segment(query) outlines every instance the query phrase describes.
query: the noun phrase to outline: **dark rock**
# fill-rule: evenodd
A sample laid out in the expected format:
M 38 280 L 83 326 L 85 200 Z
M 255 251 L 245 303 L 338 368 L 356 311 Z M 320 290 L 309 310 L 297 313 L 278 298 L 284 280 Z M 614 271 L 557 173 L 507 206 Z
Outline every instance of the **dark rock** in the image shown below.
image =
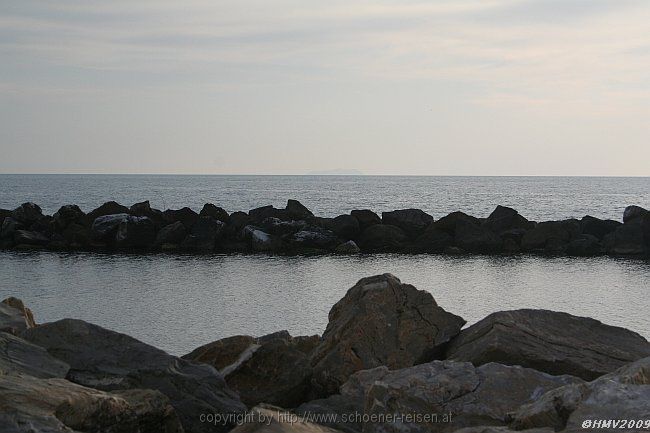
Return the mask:
M 368 226 L 362 233 L 359 240 L 359 246 L 363 251 L 374 252 L 384 252 L 401 251 L 408 245 L 408 236 L 399 228 L 395 226 L 380 224 Z
M 592 235 L 586 234 L 582 234 L 570 242 L 569 243 L 566 248 L 566 254 L 573 256 L 592 256 L 600 254 L 602 251 L 602 247 L 600 243 L 598 238 Z
M 333 231 L 337 236 L 344 240 L 349 240 L 357 238 L 360 232 L 360 225 L 357 219 L 350 215 L 340 215 L 330 220 L 326 226 L 326 227 Z
M 640 432 L 645 426 L 637 427 L 636 420 L 647 420 L 650 413 L 650 358 L 644 358 L 586 384 L 576 384 L 568 385 L 548 391 L 536 401 L 520 407 L 513 415 L 512 427 L 518 430 L 540 427 L 545 427 L 570 432 L 593 431 L 612 432 Z M 591 423 L 586 429 L 582 422 L 600 420 L 600 428 Z M 633 425 L 622 424 L 622 420 L 632 421 Z
M 464 427 L 480 425 L 507 425 L 510 413 L 517 409 L 521 404 L 534 402 L 545 392 L 568 384 L 581 383 L 579 379 L 569 376 L 553 376 L 518 366 L 508 366 L 492 363 L 476 367 L 467 362 L 435 361 L 430 363 L 389 372 L 370 386 L 366 394 L 365 415 L 371 420 L 363 425 L 363 433 L 386 433 L 399 432 L 426 433 L 435 432 L 448 433 Z M 421 417 L 427 414 L 436 414 L 437 419 L 405 419 L 392 423 L 385 417 L 398 414 L 417 414 Z
M 366 209 L 362 210 L 352 210 L 350 214 L 357 219 L 361 231 L 365 230 L 367 227 L 378 224 L 381 224 L 381 219 L 377 214 L 370 210 Z
M 182 222 L 178 221 L 171 224 L 164 226 L 157 234 L 155 242 L 155 245 L 159 247 L 166 244 L 169 245 L 180 245 L 187 235 L 187 231 L 184 226 Z
M 49 238 L 53 235 L 55 230 L 54 221 L 52 216 L 44 216 L 32 223 L 29 227 L 29 231 L 39 233 Z
M 54 223 L 55 227 L 57 231 L 62 232 L 72 224 L 85 225 L 87 221 L 85 213 L 76 205 L 64 205 L 53 215 Z
M 0 376 L 0 425 L 5 433 L 68 433 L 72 432 L 141 433 L 184 433 L 174 409 L 170 406 L 168 399 L 160 392 L 140 389 L 107 393 L 77 385 L 65 380 L 56 378 L 42 379 L 27 375 L 8 374 Z
M 156 235 L 154 223 L 147 217 L 129 216 L 127 218 L 120 222 L 115 237 L 116 246 L 119 248 L 134 248 L 139 249 L 151 247 L 156 239 Z
M 313 383 L 319 395 L 336 394 L 341 386 L 353 372 L 385 365 L 391 368 L 402 368 L 432 359 L 438 354 L 440 347 L 457 334 L 465 323 L 462 318 L 447 312 L 437 305 L 431 294 L 407 284 L 403 284 L 394 275 L 386 274 L 362 279 L 339 301 L 330 309 L 329 322 L 321 342 L 311 355 L 314 372 Z
M 626 223 L 630 222 L 637 218 L 646 216 L 650 216 L 650 211 L 647 210 L 639 206 L 629 206 L 625 208 L 623 216 L 623 222 Z
M 623 328 L 609 326 L 590 318 L 578 317 L 565 313 L 542 310 L 521 309 L 494 313 L 466 329 L 450 343 L 447 352 L 447 359 L 459 361 L 469 361 L 476 365 L 480 365 L 491 362 L 497 362 L 508 365 L 520 365 L 553 374 L 569 374 L 589 380 L 615 370 L 626 363 L 631 362 L 650 355 L 650 344 L 642 336 Z
M 97 217 L 93 222 L 91 227 L 93 238 L 105 242 L 112 242 L 115 240 L 115 236 L 121 223 L 126 222 L 131 216 L 123 212 L 122 214 L 114 214 Z
M 10 217 L 12 212 L 11 210 L 4 209 L 0 209 L 0 227 L 2 227 L 3 222 L 6 217 Z
M 613 232 L 604 237 L 603 244 L 607 253 L 615 255 L 642 255 L 648 253 L 650 250 L 645 238 L 646 230 L 641 222 L 646 218 L 638 217 L 631 222 L 621 225 Z M 650 227 L 650 217 L 647 220 Z
M 211 366 L 194 363 L 175 357 L 126 335 L 115 332 L 79 320 L 66 319 L 45 324 L 23 332 L 23 338 L 46 349 L 49 354 L 69 364 L 70 368 L 67 379 L 81 385 L 106 391 L 146 388 L 157 390 L 166 395 L 177 413 L 186 432 L 226 432 L 232 425 L 226 426 L 201 423 L 198 415 L 202 413 L 220 414 L 231 413 L 241 413 L 246 410 L 235 394 L 229 389 L 221 375 Z
M 451 213 L 444 217 L 432 223 L 429 227 L 432 229 L 436 229 L 444 231 L 453 235 L 455 232 L 458 221 L 462 220 L 476 225 L 480 225 L 482 220 L 458 211 Z
M 259 345 L 256 338 L 244 335 L 239 335 L 221 339 L 201 346 L 181 358 L 204 363 L 211 365 L 216 368 L 223 376 L 234 370 L 243 362 L 250 358 Z
M 496 253 L 502 250 L 502 240 L 492 231 L 482 226 L 476 225 L 469 221 L 461 218 L 456 225 L 455 236 L 454 240 L 456 245 L 466 251 L 472 253 Z
M 80 224 L 76 223 L 70 223 L 63 232 L 62 235 L 64 239 L 67 244 L 74 248 L 82 248 L 86 247 L 92 243 L 93 235 L 91 228 L 85 225 Z
M 27 226 L 29 226 L 38 220 L 43 217 L 42 211 L 40 207 L 34 203 L 28 202 L 24 203 L 17 208 L 13 210 L 11 215 L 13 219 L 22 223 Z
M 338 254 L 356 254 L 360 252 L 360 248 L 357 245 L 352 239 L 348 241 L 340 244 L 335 248 L 335 252 Z
M 273 236 L 265 232 L 254 226 L 248 225 L 242 231 L 242 237 L 250 242 L 251 250 L 255 252 L 272 252 L 280 249 L 282 243 L 281 239 L 276 236 Z
M 538 223 L 535 228 L 529 231 L 523 236 L 521 244 L 522 248 L 527 251 L 549 249 L 557 249 L 556 245 L 565 245 L 580 233 L 580 223 L 576 220 L 567 220 L 563 221 L 550 221 Z
M 203 207 L 198 216 L 206 216 L 222 222 L 226 224 L 230 222 L 230 217 L 227 211 L 222 208 L 218 207 L 211 203 L 206 203 Z
M 312 212 L 298 201 L 297 200 L 289 199 L 285 208 L 287 215 L 291 218 L 300 220 L 301 219 L 305 220 L 310 218 L 314 216 Z
M 415 237 L 422 233 L 433 221 L 433 217 L 430 215 L 419 209 L 403 209 L 386 212 L 382 212 L 382 223 L 385 225 L 390 225 L 398 227 L 411 237 Z
M 211 217 L 201 216 L 193 225 L 190 233 L 182 243 L 181 246 L 182 248 L 194 251 L 213 251 L 215 248 L 224 228 L 224 223 Z
M 336 430 L 318 425 L 302 419 L 297 418 L 294 414 L 277 407 L 266 405 L 261 405 L 253 408 L 248 415 L 246 421 L 231 431 L 231 433 L 341 433 Z
M 289 220 L 293 219 L 289 215 L 286 209 L 277 209 L 270 205 L 249 210 L 248 214 L 252 222 L 256 223 L 260 223 L 268 218 L 276 218 L 280 220 Z
M 413 244 L 412 248 L 414 252 L 431 253 L 440 253 L 453 244 L 453 238 L 448 232 L 438 229 L 435 227 L 428 227 L 421 236 L 417 238 Z
M 291 235 L 286 239 L 289 249 L 298 251 L 311 249 L 324 250 L 333 250 L 340 242 L 339 238 L 330 230 L 324 229 L 318 227 L 312 226 Z
M 6 217 L 3 221 L 2 226 L 0 230 L 0 247 L 10 247 L 14 245 L 14 236 L 17 231 L 26 228 L 23 224 L 19 222 L 12 217 Z
M 87 214 L 87 218 L 90 223 L 94 221 L 99 217 L 108 215 L 123 214 L 129 214 L 129 209 L 125 206 L 121 205 L 114 201 L 110 201 L 103 204 L 99 207 Z
M 49 355 L 46 350 L 41 347 L 28 342 L 9 333 L 0 332 L 0 376 L 11 374 L 17 374 L 28 375 L 40 378 L 64 378 L 69 370 L 69 366 L 65 363 Z
M 157 229 L 167 224 L 166 223 L 165 218 L 162 211 L 155 209 L 151 208 L 150 203 L 148 200 L 142 202 L 136 203 L 130 207 L 129 212 L 132 215 L 140 217 L 145 217 L 149 218 Z
M 17 245 L 42 246 L 46 245 L 51 241 L 48 237 L 40 233 L 32 231 L 22 230 L 16 230 L 14 233 L 14 243 Z
M 508 230 L 517 229 L 529 230 L 534 228 L 535 224 L 529 221 L 518 213 L 515 209 L 498 205 L 496 208 L 483 223 L 483 226 L 488 229 L 497 234 L 501 233 Z
M 230 214 L 230 220 L 229 227 L 232 227 L 234 231 L 238 232 L 242 230 L 246 226 L 250 224 L 251 220 L 250 216 L 244 212 L 237 211 Z
M 16 335 L 18 335 L 27 329 L 35 327 L 36 325 L 33 314 L 29 308 L 25 307 L 22 300 L 14 297 L 9 297 L 0 302 L 0 331 Z
M 166 221 L 170 224 L 179 221 L 184 225 L 187 230 L 191 230 L 192 226 L 198 221 L 199 215 L 194 211 L 188 207 L 184 207 L 177 210 L 173 210 L 169 209 L 164 211 L 163 215 Z
M 270 234 L 280 236 L 292 234 L 296 233 L 299 231 L 304 230 L 308 228 L 308 223 L 302 220 L 298 220 L 284 221 L 274 217 L 270 217 L 263 220 L 261 224 L 264 231 Z
M 580 220 L 580 222 L 582 229 L 582 233 L 585 234 L 594 236 L 598 239 L 601 240 L 608 234 L 614 231 L 621 223 L 617 221 L 611 220 L 603 220 L 593 217 L 587 215 Z

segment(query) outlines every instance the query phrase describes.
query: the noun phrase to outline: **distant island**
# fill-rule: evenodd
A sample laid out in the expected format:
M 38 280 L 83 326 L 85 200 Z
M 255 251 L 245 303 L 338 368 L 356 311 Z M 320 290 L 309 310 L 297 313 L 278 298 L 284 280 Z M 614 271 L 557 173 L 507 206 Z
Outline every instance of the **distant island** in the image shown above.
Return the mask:
M 306 175 L 364 175 L 364 173 L 359 170 L 353 169 L 342 169 L 338 169 L 320 170 L 307 172 Z

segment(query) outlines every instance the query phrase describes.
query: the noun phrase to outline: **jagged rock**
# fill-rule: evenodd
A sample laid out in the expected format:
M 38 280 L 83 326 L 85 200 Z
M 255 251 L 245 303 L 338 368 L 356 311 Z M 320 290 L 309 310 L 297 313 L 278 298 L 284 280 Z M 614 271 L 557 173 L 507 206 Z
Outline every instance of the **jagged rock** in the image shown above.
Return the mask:
M 543 310 L 522 309 L 518 310 L 498 312 L 492 314 L 464 330 L 450 344 L 447 351 L 447 359 L 459 361 L 469 361 L 476 365 L 492 362 L 497 362 L 508 365 L 520 365 L 553 374 L 569 374 L 589 380 L 615 370 L 624 364 L 650 355 L 650 344 L 641 336 L 626 329 L 606 325 L 594 319 L 574 316 L 566 313 Z
M 350 215 L 356 218 L 359 223 L 360 230 L 362 231 L 366 229 L 367 227 L 378 224 L 381 224 L 381 218 L 377 214 L 372 211 L 367 209 L 361 210 L 352 210 Z
M 288 332 L 284 331 L 257 338 L 246 336 L 237 336 L 219 340 L 194 350 L 183 358 L 207 363 L 218 369 L 225 377 L 226 381 L 231 388 L 238 392 L 243 402 L 249 406 L 253 406 L 263 402 L 284 407 L 294 407 L 306 400 L 310 392 L 310 382 L 312 371 L 308 355 L 319 341 L 318 336 L 292 338 Z
M 28 342 L 14 335 L 4 332 L 0 332 L 0 376 L 10 374 L 24 374 L 40 378 L 64 378 L 69 370 L 69 366 L 65 363 L 49 355 L 46 350 L 41 347 Z
M 155 241 L 155 245 L 160 247 L 164 245 L 180 245 L 187 235 L 187 231 L 185 227 L 182 222 L 178 221 L 171 224 L 164 226 L 158 233 Z
M 200 216 L 194 211 L 188 207 L 183 207 L 183 208 L 176 210 L 169 209 L 164 211 L 163 215 L 166 221 L 171 224 L 172 223 L 179 221 L 183 224 L 188 231 L 191 230 L 192 226 L 196 223 Z
M 86 216 L 84 212 L 76 205 L 63 205 L 59 209 L 53 216 L 54 225 L 59 232 L 62 232 L 72 224 L 86 225 Z
M 545 427 L 566 431 L 591 431 L 616 432 L 620 431 L 631 432 L 643 431 L 647 426 L 636 426 L 637 420 L 647 420 L 650 415 L 650 358 L 645 358 L 623 367 L 612 373 L 601 377 L 589 383 L 568 385 L 549 391 L 534 402 L 521 407 L 514 413 L 512 427 L 518 430 Z M 597 420 L 607 422 L 606 426 L 601 422 L 599 426 L 591 424 L 584 428 L 582 422 Z M 632 421 L 633 425 L 627 424 L 622 427 L 622 420 Z M 616 424 L 608 421 L 616 420 Z
M 497 234 L 501 233 L 508 230 L 518 229 L 527 230 L 534 228 L 535 224 L 529 221 L 518 213 L 515 209 L 499 205 L 495 209 L 483 223 L 483 226 L 488 229 Z
M 336 235 L 342 239 L 347 240 L 356 239 L 360 232 L 360 225 L 357 219 L 350 215 L 339 215 L 331 220 L 326 226 L 328 228 L 333 231 Z
M 368 226 L 362 233 L 359 240 L 359 245 L 363 251 L 374 252 L 385 252 L 400 251 L 407 247 L 408 240 L 408 236 L 399 228 L 395 226 L 380 224 Z
M 454 241 L 457 246 L 468 252 L 475 253 L 495 253 L 501 251 L 502 247 L 502 240 L 490 230 L 484 227 L 474 224 L 466 219 L 460 219 L 456 225 Z
M 227 211 L 222 208 L 215 205 L 211 203 L 206 203 L 203 207 L 198 216 L 206 216 L 222 222 L 226 224 L 230 222 L 230 217 Z
M 211 366 L 195 363 L 175 357 L 126 335 L 111 331 L 79 320 L 65 319 L 56 322 L 44 324 L 23 333 L 23 338 L 46 349 L 50 355 L 71 365 L 66 378 L 81 385 L 107 391 L 143 388 L 158 390 L 169 398 L 187 432 L 226 432 L 231 426 L 215 426 L 199 422 L 200 413 L 241 413 L 246 410 L 235 393 L 228 388 L 222 376 Z
M 99 217 L 103 216 L 121 214 L 128 214 L 130 210 L 126 207 L 114 201 L 110 201 L 103 204 L 97 208 L 87 214 L 88 221 L 93 222 Z
M 358 246 L 352 239 L 348 241 L 340 244 L 335 248 L 335 252 L 338 254 L 356 254 L 360 252 L 360 248 Z
M 23 301 L 14 297 L 9 297 L 0 302 L 0 331 L 16 335 L 29 328 L 32 328 L 36 326 L 32 311 L 29 308 L 25 307 Z
M 625 208 L 623 216 L 623 222 L 626 223 L 630 222 L 635 219 L 641 217 L 650 215 L 650 211 L 647 210 L 639 206 L 633 206 L 629 206 Z
M 297 200 L 289 199 L 285 208 L 286 213 L 290 218 L 297 219 L 308 219 L 314 216 L 312 212 L 298 201 Z
M 382 212 L 382 223 L 385 225 L 390 225 L 398 227 L 411 237 L 414 237 L 422 233 L 433 221 L 433 217 L 430 215 L 419 209 L 403 209 L 386 212 Z
M 530 230 L 523 236 L 521 245 L 523 249 L 528 251 L 535 250 L 541 250 L 546 249 L 554 253 L 558 246 L 566 245 L 569 241 L 577 236 L 580 232 L 580 223 L 576 220 L 567 220 L 563 221 L 550 221 L 538 223 L 534 229 Z
M 24 203 L 12 211 L 11 217 L 16 220 L 27 226 L 29 226 L 44 216 L 40 207 L 32 202 Z
M 120 214 L 115 214 L 100 216 L 93 221 L 91 228 L 93 237 L 98 240 L 106 242 L 111 242 L 115 240 L 115 236 L 121 223 L 126 222 L 130 216 L 125 213 Z
M 107 393 L 77 385 L 60 378 L 41 379 L 27 375 L 7 374 L 0 377 L 0 424 L 4 433 L 69 433 L 76 432 L 147 433 L 182 433 L 183 429 L 175 412 L 164 395 L 156 391 L 140 389 Z
M 156 238 L 156 233 L 154 223 L 148 217 L 128 216 L 119 223 L 115 237 L 115 243 L 118 248 L 147 248 L 153 245 Z
M 363 427 L 363 433 L 420 432 L 452 432 L 460 428 L 481 425 L 507 425 L 509 413 L 515 410 L 523 403 L 533 402 L 545 392 L 564 385 L 582 382 L 571 376 L 553 376 L 530 369 L 493 363 L 475 367 L 471 363 L 446 361 L 435 361 L 429 363 L 390 372 L 370 386 L 366 396 L 365 415 L 371 419 Z M 390 415 L 404 416 L 404 414 L 414 414 L 420 416 L 435 414 L 433 419 L 404 419 L 393 422 L 383 421 L 380 417 Z
M 43 246 L 47 245 L 51 241 L 48 237 L 43 234 L 34 231 L 22 230 L 16 230 L 14 233 L 14 237 L 13 239 L 15 244 L 18 245 Z
M 603 220 L 593 217 L 587 215 L 580 220 L 583 235 L 584 234 L 591 235 L 596 237 L 597 239 L 601 240 L 607 235 L 615 230 L 621 223 L 617 221 L 611 220 Z
M 575 238 L 575 239 L 568 243 L 566 250 L 567 254 L 573 256 L 592 256 L 600 254 L 602 250 L 602 247 L 597 237 L 592 235 L 586 234 L 582 234 Z
M 391 368 L 402 368 L 432 359 L 438 354 L 439 348 L 457 334 L 465 323 L 462 318 L 447 312 L 438 305 L 430 294 L 407 284 L 403 284 L 393 275 L 385 274 L 362 279 L 353 287 L 330 310 L 329 321 L 321 342 L 312 353 L 312 364 L 314 368 L 313 384 L 318 394 L 323 396 L 335 394 L 353 372 L 385 365 Z
M 253 408 L 243 424 L 238 426 L 230 432 L 235 433 L 341 433 L 336 430 L 318 425 L 299 418 L 294 414 L 277 407 L 266 405 L 261 405 Z
M 224 229 L 224 223 L 211 217 L 205 216 L 201 216 L 193 225 L 190 233 L 186 238 L 181 245 L 182 248 L 194 251 L 213 251 L 217 244 L 217 242 L 220 238 Z

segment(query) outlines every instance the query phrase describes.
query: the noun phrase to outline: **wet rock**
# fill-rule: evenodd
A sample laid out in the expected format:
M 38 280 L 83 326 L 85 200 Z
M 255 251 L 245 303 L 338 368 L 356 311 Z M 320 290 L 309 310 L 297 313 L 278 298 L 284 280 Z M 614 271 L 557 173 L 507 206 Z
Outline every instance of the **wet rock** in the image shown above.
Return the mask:
M 339 244 L 335 249 L 335 253 L 340 254 L 356 254 L 360 252 L 360 248 L 357 245 L 353 240 L 349 240 L 349 241 Z
M 364 433 L 389 432 L 452 432 L 460 428 L 481 425 L 507 425 L 510 413 L 517 409 L 521 404 L 533 402 L 545 392 L 568 384 L 579 383 L 578 379 L 568 376 L 553 376 L 518 366 L 508 366 L 492 363 L 476 367 L 467 362 L 435 361 L 425 364 L 389 372 L 379 380 L 374 382 L 367 392 L 365 410 L 366 416 L 376 417 L 362 427 Z M 395 422 L 386 422 L 378 418 L 382 416 L 412 414 L 422 417 L 429 415 L 430 419 L 405 419 Z
M 367 227 L 378 224 L 381 224 L 381 218 L 377 214 L 372 211 L 367 209 L 361 210 L 352 210 L 350 214 L 352 216 L 358 221 L 359 225 L 361 231 L 365 230 Z
M 586 234 L 582 234 L 570 242 L 566 247 L 566 254 L 573 256 L 592 256 L 600 254 L 602 251 L 602 247 L 600 243 L 598 238 L 592 235 Z
M 93 238 L 105 242 L 113 242 L 119 227 L 122 223 L 127 221 L 130 217 L 127 213 L 123 213 L 121 214 L 115 214 L 100 216 L 93 221 L 91 228 Z
M 470 253 L 496 253 L 502 250 L 502 240 L 490 230 L 482 226 L 477 225 L 465 219 L 460 219 L 456 225 L 455 235 L 454 239 L 457 246 Z
M 24 203 L 12 211 L 11 216 L 15 220 L 20 222 L 26 226 L 29 226 L 44 216 L 40 207 L 34 203 L 28 202 Z
M 238 426 L 230 432 L 235 433 L 337 433 L 338 431 L 333 429 L 314 424 L 299 418 L 293 414 L 280 408 L 267 405 L 261 405 L 252 409 L 251 412 L 243 424 Z
M 224 229 L 224 223 L 211 217 L 201 216 L 193 225 L 190 233 L 181 244 L 181 248 L 193 251 L 214 251 L 218 241 L 220 238 Z
M 298 220 L 303 219 L 308 219 L 314 216 L 312 212 L 306 207 L 297 200 L 289 199 L 285 208 L 285 210 L 289 218 L 298 219 Z
M 326 226 L 328 228 L 334 232 L 337 236 L 344 240 L 349 240 L 357 238 L 360 232 L 360 225 L 357 219 L 350 215 L 339 215 L 331 220 Z
M 51 241 L 48 237 L 43 234 L 34 231 L 22 230 L 16 230 L 14 233 L 14 242 L 16 245 L 43 246 L 47 245 Z
M 9 297 L 0 302 L 0 331 L 16 335 L 27 329 L 35 327 L 36 325 L 33 315 L 30 309 L 24 306 L 22 300 L 14 297 Z
M 386 274 L 362 279 L 339 301 L 330 309 L 329 322 L 321 342 L 311 355 L 314 368 L 313 384 L 318 394 L 324 396 L 337 393 L 341 384 L 354 372 L 384 365 L 390 368 L 402 368 L 432 359 L 437 355 L 441 346 L 458 334 L 465 321 L 460 317 L 447 312 L 438 305 L 430 294 L 407 284 L 403 284 L 393 275 Z
M 529 221 L 518 213 L 515 209 L 499 205 L 495 209 L 483 223 L 483 227 L 497 234 L 501 233 L 508 230 L 517 229 L 529 230 L 534 228 L 535 224 Z
M 57 231 L 62 232 L 66 230 L 71 224 L 85 225 L 87 220 L 85 213 L 76 205 L 65 205 L 60 207 L 58 211 L 53 215 L 53 220 Z
M 359 240 L 359 245 L 363 251 L 374 252 L 389 252 L 400 251 L 406 248 L 408 241 L 408 237 L 404 231 L 395 226 L 380 224 L 368 226 L 362 233 Z
M 553 311 L 521 309 L 494 313 L 464 330 L 450 344 L 447 351 L 447 359 L 459 361 L 469 361 L 476 365 L 494 362 L 509 365 L 520 365 L 553 374 L 568 374 L 590 380 L 614 370 L 625 364 L 650 355 L 650 344 L 641 336 L 627 329 L 606 325 L 596 320 Z
M 19 374 L 28 375 L 40 378 L 64 378 L 69 370 L 69 366 L 65 363 L 49 355 L 46 350 L 41 347 L 28 342 L 14 335 L 4 332 L 0 332 L 0 376 L 10 374 Z
M 645 358 L 622 367 L 616 371 L 586 384 L 575 384 L 565 386 L 549 391 L 536 401 L 521 407 L 514 413 L 512 427 L 518 430 L 544 427 L 566 431 L 592 431 L 582 426 L 584 421 L 602 420 L 608 423 L 598 427 L 590 424 L 594 431 L 612 432 L 617 431 L 635 432 L 642 431 L 643 427 L 639 428 L 635 424 L 638 419 L 647 419 L 650 414 L 650 358 Z M 633 420 L 633 425 L 622 426 L 621 420 Z M 609 420 L 617 420 L 616 425 Z
M 5 433 L 19 432 L 32 433 L 36 432 L 59 433 L 81 432 L 142 433 L 182 433 L 183 430 L 176 415 L 167 398 L 160 392 L 142 389 L 107 393 L 77 385 L 63 379 L 41 379 L 27 375 L 8 374 L 0 376 L 0 425 Z
M 184 207 L 177 210 L 173 210 L 169 209 L 164 211 L 163 215 L 166 221 L 170 224 L 178 221 L 182 223 L 188 231 L 191 230 L 192 226 L 196 223 L 200 216 L 194 211 L 188 207 Z
M 607 235 L 615 230 L 622 224 L 618 221 L 610 220 L 603 220 L 593 217 L 587 215 L 580 220 L 580 222 L 582 229 L 582 233 L 585 234 L 594 236 L 598 239 L 601 240 Z
M 187 235 L 187 231 L 185 227 L 182 222 L 178 221 L 171 224 L 164 226 L 157 234 L 155 242 L 156 246 L 160 247 L 163 245 L 179 245 L 185 239 Z
M 222 208 L 215 205 L 211 203 L 206 203 L 203 207 L 198 216 L 206 216 L 222 222 L 226 224 L 230 222 L 230 217 L 227 211 Z
M 230 426 L 215 426 L 199 422 L 200 413 L 241 413 L 246 409 L 235 393 L 228 388 L 222 376 L 211 366 L 194 363 L 175 357 L 126 335 L 115 332 L 79 320 L 65 319 L 56 322 L 44 324 L 23 333 L 23 338 L 46 349 L 50 355 L 69 364 L 70 370 L 66 379 L 81 385 L 107 391 L 143 388 L 158 390 L 168 397 L 176 411 L 186 431 L 201 432 L 228 431 Z
M 118 226 L 115 238 L 115 243 L 118 248 L 131 249 L 141 249 L 151 247 L 156 239 L 156 233 L 154 223 L 147 217 L 128 216 L 126 219 L 122 220 Z
M 433 217 L 430 215 L 419 209 L 403 209 L 382 213 L 382 223 L 385 225 L 390 225 L 398 227 L 404 231 L 408 235 L 412 237 L 418 236 L 420 234 L 433 222 Z
M 626 223 L 630 222 L 638 218 L 650 215 L 650 211 L 647 210 L 639 206 L 633 206 L 629 206 L 625 208 L 623 216 L 623 222 Z
M 114 201 L 110 201 L 103 204 L 97 208 L 87 214 L 87 218 L 90 223 L 94 221 L 99 217 L 108 215 L 123 214 L 128 214 L 130 209 Z

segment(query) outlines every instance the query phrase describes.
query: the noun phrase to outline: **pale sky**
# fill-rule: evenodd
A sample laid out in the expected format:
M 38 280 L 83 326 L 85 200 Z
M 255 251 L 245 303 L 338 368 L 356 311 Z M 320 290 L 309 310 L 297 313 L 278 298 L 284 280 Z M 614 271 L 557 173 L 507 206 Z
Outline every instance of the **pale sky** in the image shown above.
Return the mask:
M 436 0 L 424 1 L 282 0 L 42 1 L 22 0 L 0 2 L 0 173 L 133 173 L 294 174 L 335 169 L 353 169 L 368 174 L 467 175 L 650 175 L 650 0 Z

